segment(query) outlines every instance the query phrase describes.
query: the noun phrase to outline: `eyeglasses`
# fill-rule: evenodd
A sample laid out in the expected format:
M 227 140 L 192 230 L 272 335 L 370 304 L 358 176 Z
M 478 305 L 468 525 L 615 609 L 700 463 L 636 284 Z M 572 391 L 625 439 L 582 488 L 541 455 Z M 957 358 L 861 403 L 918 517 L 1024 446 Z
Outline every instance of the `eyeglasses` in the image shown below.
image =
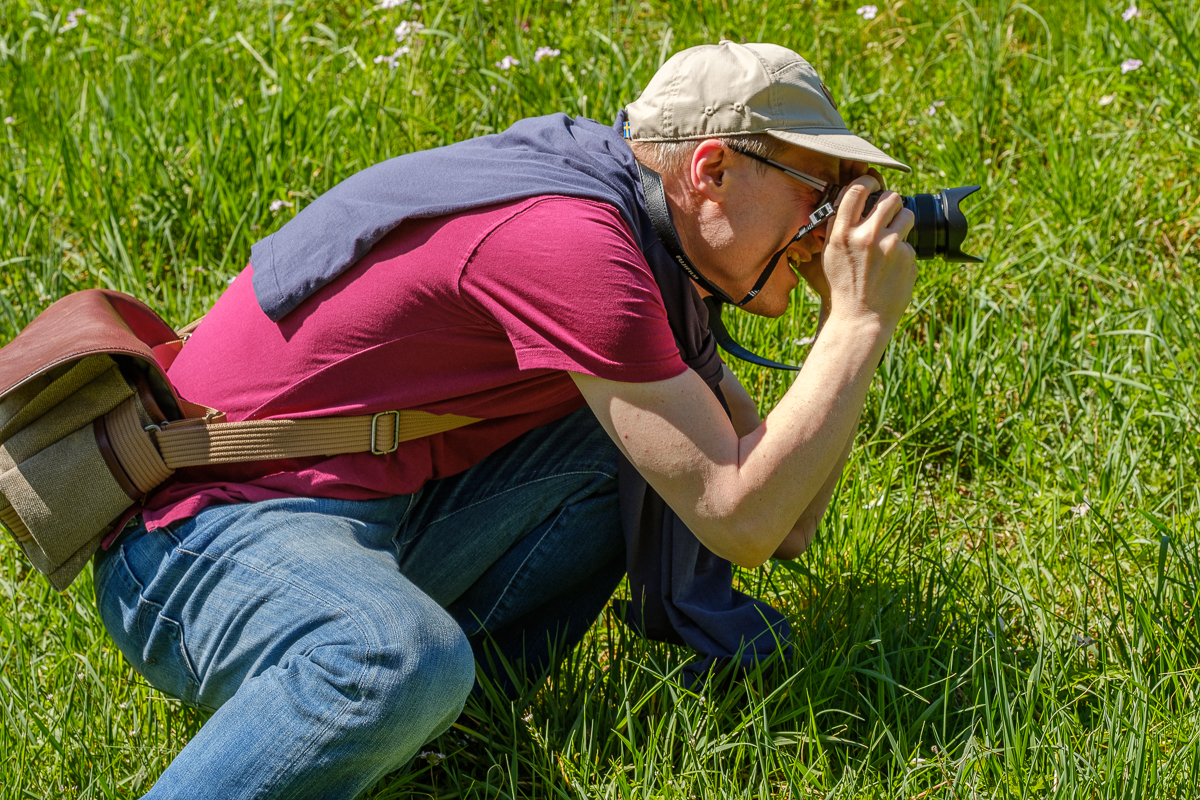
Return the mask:
M 794 179 L 823 193 L 818 204 L 818 208 L 832 202 L 836 197 L 841 187 L 787 166 L 777 161 L 747 151 L 725 145 L 727 148 L 742 155 L 779 170 Z

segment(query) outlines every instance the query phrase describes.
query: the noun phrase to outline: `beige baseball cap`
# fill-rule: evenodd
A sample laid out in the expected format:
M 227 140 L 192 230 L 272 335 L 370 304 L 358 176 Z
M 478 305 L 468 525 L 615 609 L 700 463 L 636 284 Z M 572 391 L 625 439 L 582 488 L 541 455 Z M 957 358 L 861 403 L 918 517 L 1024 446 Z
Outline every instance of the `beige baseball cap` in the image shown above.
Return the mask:
M 910 168 L 848 130 L 829 93 L 812 66 L 795 52 L 778 45 L 764 43 L 740 44 L 724 40 L 718 44 L 693 47 L 675 54 L 658 70 L 638 99 L 627 107 L 627 138 L 637 141 L 673 141 L 758 133 L 767 133 L 786 142 L 836 157 L 871 163 L 909 172 Z

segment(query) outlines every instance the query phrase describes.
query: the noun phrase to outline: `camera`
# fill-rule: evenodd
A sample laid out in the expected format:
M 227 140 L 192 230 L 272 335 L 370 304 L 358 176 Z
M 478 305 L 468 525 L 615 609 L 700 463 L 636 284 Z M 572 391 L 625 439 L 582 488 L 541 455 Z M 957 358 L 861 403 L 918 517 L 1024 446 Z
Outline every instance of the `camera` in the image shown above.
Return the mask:
M 982 259 L 965 253 L 961 249 L 968 232 L 968 221 L 959 206 L 962 200 L 977 191 L 979 186 L 945 188 L 938 194 L 918 194 L 911 196 L 900 196 L 904 207 L 914 213 L 915 223 L 906 240 L 916 251 L 916 258 L 924 260 L 940 257 L 949 262 L 968 263 L 982 263 Z M 875 192 L 868 196 L 864 210 L 864 217 L 873 209 L 883 192 Z

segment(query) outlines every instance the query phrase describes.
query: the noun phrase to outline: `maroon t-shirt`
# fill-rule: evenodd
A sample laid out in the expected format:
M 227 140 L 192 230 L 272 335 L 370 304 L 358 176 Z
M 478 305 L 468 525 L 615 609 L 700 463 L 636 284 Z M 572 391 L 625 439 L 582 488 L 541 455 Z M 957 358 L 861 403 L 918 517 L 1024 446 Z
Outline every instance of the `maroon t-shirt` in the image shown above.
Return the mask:
M 481 417 L 483 422 L 405 443 L 389 455 L 356 454 L 182 469 L 145 503 L 145 520 L 152 529 L 193 515 L 206 506 L 297 496 L 367 499 L 414 492 L 427 480 L 457 474 L 522 434 L 580 408 L 584 403 L 567 370 L 627 383 L 665 380 L 685 372 L 654 277 L 625 222 L 613 207 L 595 201 L 553 196 L 505 203 L 437 219 L 408 221 L 384 238 L 359 262 L 276 324 L 266 317 L 255 300 L 249 265 L 215 304 L 168 372 L 183 398 L 225 411 L 231 421 L 369 414 L 396 408 Z

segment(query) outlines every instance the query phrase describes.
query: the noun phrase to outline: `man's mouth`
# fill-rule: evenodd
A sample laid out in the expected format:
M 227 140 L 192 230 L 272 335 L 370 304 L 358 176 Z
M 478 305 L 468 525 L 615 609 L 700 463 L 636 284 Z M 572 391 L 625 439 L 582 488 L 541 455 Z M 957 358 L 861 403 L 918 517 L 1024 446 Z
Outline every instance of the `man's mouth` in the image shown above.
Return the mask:
M 802 248 L 797 252 L 788 252 L 788 259 L 789 265 L 795 268 L 798 264 L 810 262 L 812 258 L 811 254 L 806 248 Z

